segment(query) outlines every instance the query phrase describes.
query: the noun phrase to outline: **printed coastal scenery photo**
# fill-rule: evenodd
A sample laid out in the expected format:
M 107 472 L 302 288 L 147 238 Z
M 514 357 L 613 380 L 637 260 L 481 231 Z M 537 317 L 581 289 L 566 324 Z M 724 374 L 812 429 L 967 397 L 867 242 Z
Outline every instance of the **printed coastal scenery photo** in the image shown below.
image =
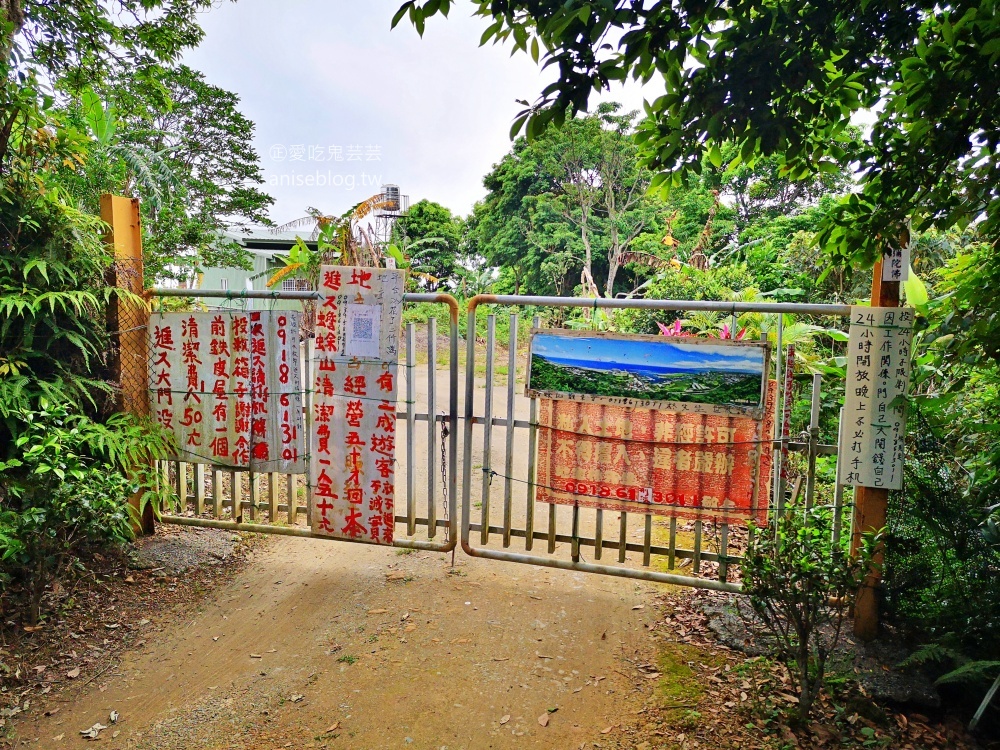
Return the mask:
M 737 344 L 706 344 L 677 340 L 622 338 L 537 333 L 532 337 L 530 370 L 528 388 L 532 391 L 649 400 L 744 406 L 759 406 L 761 399 L 765 362 L 764 346 Z

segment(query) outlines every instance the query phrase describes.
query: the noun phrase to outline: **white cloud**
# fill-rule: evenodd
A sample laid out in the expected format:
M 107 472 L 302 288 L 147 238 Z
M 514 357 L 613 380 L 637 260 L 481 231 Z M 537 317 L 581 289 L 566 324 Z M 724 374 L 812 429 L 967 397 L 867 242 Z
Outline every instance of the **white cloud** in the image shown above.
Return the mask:
M 485 192 L 481 179 L 509 148 L 508 130 L 519 109 L 516 98 L 534 99 L 549 79 L 524 53 L 511 57 L 505 48 L 477 45 L 486 21 L 470 17 L 471 3 L 457 3 L 448 19 L 432 18 L 421 40 L 407 20 L 390 32 L 390 19 L 402 0 L 374 0 L 362 3 L 332 3 L 319 0 L 242 0 L 217 6 L 201 17 L 207 36 L 201 47 L 188 53 L 184 62 L 205 73 L 209 81 L 240 94 L 242 111 L 257 123 L 255 144 L 261 156 L 268 191 L 277 199 L 271 217 L 279 223 L 302 216 L 309 205 L 337 214 L 378 190 L 371 181 L 398 183 L 413 202 L 423 198 L 433 199 L 464 215 Z M 274 161 L 269 152 L 272 146 L 303 146 L 341 147 L 345 162 L 308 161 Z M 642 94 L 635 84 L 603 98 L 622 101 L 629 109 L 641 108 Z M 350 145 L 360 146 L 362 162 L 346 162 Z M 380 161 L 367 160 L 369 146 L 379 146 Z M 294 184 L 312 173 L 312 186 Z M 327 185 L 316 187 L 317 174 L 325 176 Z

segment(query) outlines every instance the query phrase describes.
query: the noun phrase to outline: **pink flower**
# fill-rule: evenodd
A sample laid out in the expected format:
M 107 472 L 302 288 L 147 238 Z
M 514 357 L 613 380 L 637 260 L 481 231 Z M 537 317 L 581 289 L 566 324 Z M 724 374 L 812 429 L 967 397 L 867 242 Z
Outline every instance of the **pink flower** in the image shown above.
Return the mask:
M 660 331 L 661 335 L 670 336 L 687 336 L 691 335 L 681 329 L 681 322 L 679 319 L 674 321 L 673 325 L 669 327 L 662 323 L 657 322 L 657 325 Z
M 723 324 L 719 338 L 724 339 L 732 339 L 734 338 L 727 322 L 726 324 Z M 735 336 L 735 340 L 742 340 L 745 336 L 748 330 L 744 327 L 737 332 Z

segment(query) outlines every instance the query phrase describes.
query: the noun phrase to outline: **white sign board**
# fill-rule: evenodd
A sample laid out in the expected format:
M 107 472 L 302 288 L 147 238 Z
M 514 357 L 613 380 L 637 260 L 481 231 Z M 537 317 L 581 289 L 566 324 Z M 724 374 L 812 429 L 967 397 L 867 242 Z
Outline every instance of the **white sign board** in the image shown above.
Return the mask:
M 305 459 L 299 343 L 300 313 L 285 311 L 222 311 L 207 313 L 163 313 L 151 316 L 149 328 L 149 399 L 154 418 L 175 435 L 179 446 L 178 460 L 213 464 L 261 472 L 304 473 Z
M 899 248 L 893 248 L 883 253 L 882 262 L 882 281 L 893 281 L 898 282 L 907 281 L 909 277 L 910 261 L 910 247 L 908 243 L 907 245 Z
M 404 271 L 392 269 L 322 266 L 320 292 L 324 297 L 317 307 L 313 364 L 313 408 L 309 464 L 313 531 L 320 534 L 381 544 L 392 544 L 394 527 L 395 459 L 397 378 Z
M 852 310 L 846 363 L 847 375 L 844 410 L 843 440 L 839 462 L 839 482 L 846 485 L 898 489 L 902 486 L 903 448 L 905 436 L 905 406 L 895 400 L 907 393 L 911 367 L 911 345 L 914 316 L 912 309 L 854 306 Z

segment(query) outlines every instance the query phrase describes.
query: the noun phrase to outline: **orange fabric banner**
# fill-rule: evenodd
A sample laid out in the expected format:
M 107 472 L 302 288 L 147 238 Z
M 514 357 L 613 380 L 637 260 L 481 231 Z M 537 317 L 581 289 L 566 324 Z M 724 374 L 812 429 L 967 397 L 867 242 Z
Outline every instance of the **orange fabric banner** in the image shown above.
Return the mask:
M 544 398 L 540 399 L 536 499 L 543 502 L 716 521 L 766 520 L 773 453 L 772 444 L 776 382 L 770 381 L 762 418 L 741 415 L 667 411 Z

